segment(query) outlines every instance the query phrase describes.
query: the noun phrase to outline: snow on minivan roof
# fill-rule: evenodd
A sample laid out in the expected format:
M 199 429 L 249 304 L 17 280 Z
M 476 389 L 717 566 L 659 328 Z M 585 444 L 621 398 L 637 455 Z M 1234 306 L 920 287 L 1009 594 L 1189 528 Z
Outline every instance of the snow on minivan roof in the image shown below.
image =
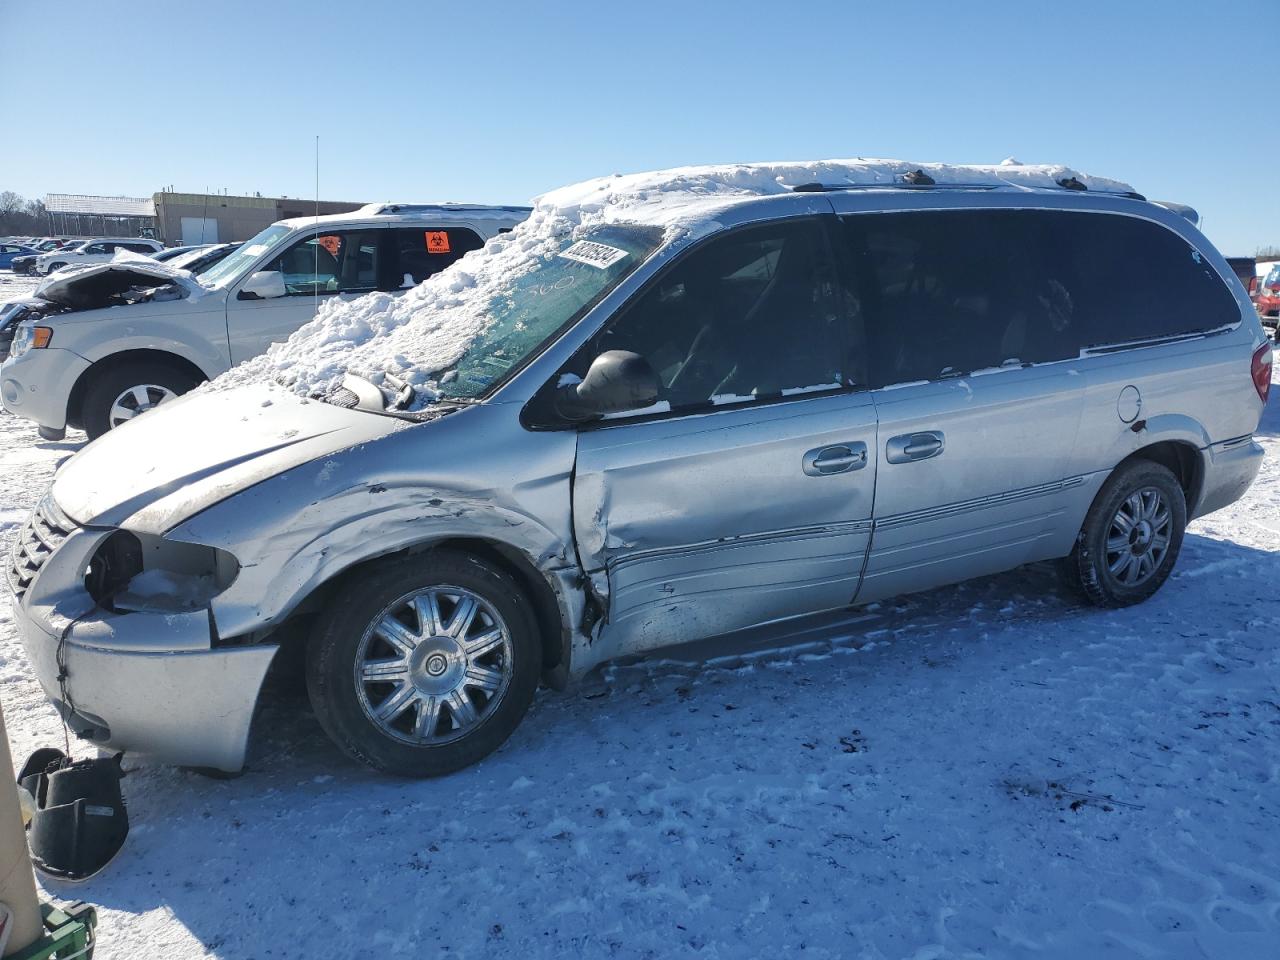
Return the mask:
M 940 187 L 1008 187 L 1062 191 L 1065 181 L 1093 192 L 1133 194 L 1133 187 L 1120 181 L 1091 176 L 1061 165 L 1027 165 L 1011 159 L 997 165 L 959 165 L 860 159 L 694 166 L 597 178 L 550 191 L 536 198 L 532 214 L 511 232 L 500 235 L 400 296 L 378 291 L 348 302 L 335 297 L 323 303 L 316 317 L 283 342 L 216 379 L 215 388 L 274 381 L 301 396 L 324 396 L 339 386 L 346 371 L 381 384 L 388 373 L 420 388 L 420 403 L 432 399 L 433 374 L 454 365 L 491 322 L 489 305 L 510 291 L 520 277 L 551 259 L 594 227 L 627 222 L 662 227 L 667 241 L 719 209 L 771 195 L 791 193 L 797 186 L 896 188 L 918 170 Z

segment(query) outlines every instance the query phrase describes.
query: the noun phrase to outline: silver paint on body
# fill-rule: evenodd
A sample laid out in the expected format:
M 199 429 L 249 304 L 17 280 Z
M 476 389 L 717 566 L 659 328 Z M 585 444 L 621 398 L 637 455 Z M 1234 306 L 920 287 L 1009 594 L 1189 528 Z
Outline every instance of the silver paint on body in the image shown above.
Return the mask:
M 361 562 L 449 541 L 486 545 L 544 586 L 559 621 L 557 678 L 573 678 L 614 657 L 744 631 L 1069 554 L 1092 500 L 1118 462 L 1150 444 L 1173 440 L 1193 451 L 1200 479 L 1187 504 L 1192 518 L 1231 503 L 1252 483 L 1263 453 L 1252 437 L 1263 408 L 1246 371 L 1263 334 L 1247 297 L 1225 262 L 1186 219 L 1160 207 L 1125 198 L 1011 188 L 976 191 L 867 190 L 743 199 L 709 208 L 487 400 L 421 423 L 303 400 L 263 388 L 201 392 L 173 401 L 91 445 L 60 470 L 50 493 L 71 531 L 50 546 L 15 607 L 19 631 L 44 689 L 104 744 L 187 764 L 238 770 L 262 679 L 277 649 L 272 632 Z M 612 419 L 579 428 L 529 430 L 520 419 L 525 404 L 637 290 L 689 246 L 722 229 L 782 217 L 977 207 L 1087 210 L 1152 219 L 1192 243 L 1228 284 L 1240 308 L 1240 322 L 1215 333 L 1101 351 L 1062 361 L 876 390 L 854 389 L 675 415 Z M 96 549 L 116 528 L 217 548 L 240 563 L 234 579 L 201 610 L 182 613 L 106 612 L 85 591 L 83 570 Z M 405 656 L 415 712 L 431 693 L 439 662 Z M 441 651 L 447 672 L 466 657 L 458 644 Z

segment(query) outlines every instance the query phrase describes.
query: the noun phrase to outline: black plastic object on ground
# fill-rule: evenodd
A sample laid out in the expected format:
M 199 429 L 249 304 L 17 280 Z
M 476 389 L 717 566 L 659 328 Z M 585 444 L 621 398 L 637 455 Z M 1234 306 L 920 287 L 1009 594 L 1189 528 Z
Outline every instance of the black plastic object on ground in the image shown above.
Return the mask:
M 87 879 L 102 870 L 121 849 L 128 832 L 128 819 L 120 785 L 123 774 L 120 762 L 122 755 L 71 762 L 60 750 L 47 748 L 37 751 L 28 759 L 19 776 L 19 786 L 28 792 L 34 801 L 34 811 L 28 830 L 28 840 L 34 866 L 43 873 L 61 880 L 79 881 Z

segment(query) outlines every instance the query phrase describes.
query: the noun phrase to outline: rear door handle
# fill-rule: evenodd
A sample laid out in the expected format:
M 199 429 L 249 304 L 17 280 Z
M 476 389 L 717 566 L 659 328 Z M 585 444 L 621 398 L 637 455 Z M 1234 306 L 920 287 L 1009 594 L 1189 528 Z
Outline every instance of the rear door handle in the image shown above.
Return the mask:
M 862 469 L 867 464 L 867 445 L 863 442 L 848 442 L 814 449 L 805 453 L 802 460 L 803 473 L 810 476 L 825 476 Z
M 946 443 L 942 431 L 927 431 L 896 436 L 888 440 L 886 450 L 886 460 L 890 463 L 905 463 L 928 459 L 940 455 L 943 451 Z

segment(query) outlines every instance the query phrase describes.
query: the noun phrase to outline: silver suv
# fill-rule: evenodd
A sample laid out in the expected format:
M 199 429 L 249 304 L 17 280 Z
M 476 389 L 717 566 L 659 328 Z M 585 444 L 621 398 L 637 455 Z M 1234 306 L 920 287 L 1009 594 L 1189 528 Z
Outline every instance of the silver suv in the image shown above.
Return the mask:
M 23 305 L 25 315 L 12 338 L 11 356 L 0 365 L 0 402 L 11 414 L 34 421 L 45 439 L 62 439 L 68 426 L 84 429 L 91 440 L 287 338 L 329 302 L 352 300 L 376 291 L 396 297 L 519 222 L 529 213 L 529 208 L 447 203 L 443 204 L 371 204 L 351 213 L 278 221 L 196 275 L 147 258 L 100 255 L 94 265 L 49 277 Z
M 283 647 L 298 643 L 311 700 L 324 728 L 350 757 L 409 777 L 446 773 L 485 757 L 514 731 L 541 681 L 557 687 L 611 658 L 803 617 L 1055 558 L 1086 602 L 1116 607 L 1147 600 L 1170 575 L 1188 522 L 1240 498 L 1258 471 L 1263 449 L 1253 440 L 1269 387 L 1271 350 L 1243 288 L 1218 252 L 1187 220 L 1120 185 L 1057 168 L 831 162 L 793 166 L 699 168 L 599 180 L 544 196 L 529 221 L 423 286 L 368 337 L 369 308 L 330 312 L 242 372 L 109 434 L 66 463 L 17 543 L 9 573 L 18 628 L 39 679 L 78 733 L 108 747 L 144 750 L 170 762 L 238 770 L 262 680 Z

